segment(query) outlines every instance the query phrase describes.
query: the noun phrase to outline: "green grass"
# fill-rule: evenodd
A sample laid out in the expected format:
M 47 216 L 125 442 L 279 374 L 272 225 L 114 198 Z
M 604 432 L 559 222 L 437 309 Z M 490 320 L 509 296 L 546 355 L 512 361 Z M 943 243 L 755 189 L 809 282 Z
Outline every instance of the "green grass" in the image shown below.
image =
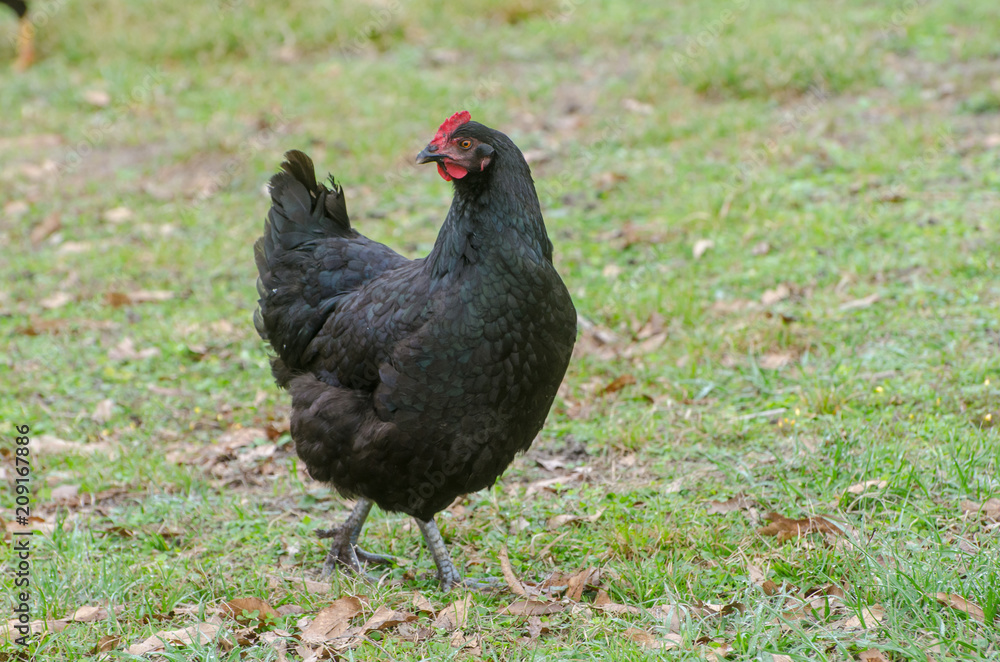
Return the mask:
M 443 630 L 416 644 L 387 631 L 343 655 L 345 659 L 632 660 L 701 659 L 724 642 L 732 659 L 852 660 L 871 647 L 893 660 L 1000 660 L 997 522 L 961 509 L 1000 496 L 1000 225 L 996 12 L 981 3 L 756 3 L 722 0 L 665 8 L 658 2 L 483 0 L 461 3 L 267 3 L 255 0 L 185 4 L 55 0 L 37 4 L 40 63 L 26 74 L 0 73 L 0 318 L 4 468 L 0 517 L 14 518 L 14 425 L 31 425 L 33 511 L 47 521 L 33 543 L 33 619 L 64 619 L 84 604 L 113 606 L 108 618 L 35 638 L 28 652 L 0 642 L 0 659 L 85 659 L 105 634 L 121 638 L 114 650 L 203 621 L 227 599 L 250 596 L 303 609 L 263 627 L 301 634 L 300 622 L 344 594 L 403 610 L 418 589 L 440 609 L 455 599 L 437 591 L 432 561 L 405 516 L 375 512 L 364 532 L 365 548 L 401 558 L 378 586 L 335 575 L 328 593 L 311 592 L 280 577 L 318 578 L 325 550 L 313 532 L 345 516 L 346 503 L 301 472 L 282 424 L 289 402 L 270 382 L 266 353 L 250 322 L 256 298 L 252 247 L 268 205 L 262 186 L 286 149 L 302 148 L 343 183 L 359 230 L 414 257 L 429 250 L 449 204 L 450 188 L 411 161 L 444 118 L 463 107 L 528 150 L 559 267 L 580 311 L 611 345 L 586 331 L 540 441 L 497 484 L 441 516 L 443 535 L 470 575 L 499 574 L 498 554 L 506 545 L 516 574 L 531 581 L 594 566 L 611 600 L 640 610 L 618 615 L 587 607 L 540 617 L 547 630 L 529 644 L 527 619 L 499 614 L 512 595 L 474 595 L 464 634 L 479 637 L 482 654 L 454 648 Z M 771 511 L 796 519 L 821 514 L 851 527 L 849 536 L 813 534 L 783 542 L 757 533 Z M 228 650 L 213 643 L 168 652 L 168 659 L 279 659 L 259 637 Z M 644 630 L 666 645 L 671 628 L 653 606 L 681 605 L 674 649 L 643 648 L 628 628 Z M 273 437 L 224 453 L 220 437 L 241 427 L 271 427 Z M 789 615 L 832 584 L 845 594 L 803 620 Z M 936 593 L 961 595 L 985 611 L 985 624 L 935 600 Z M 108 294 L 168 290 L 168 300 L 111 306 Z M 42 452 L 41 434 L 80 443 L 82 452 Z M 528 487 L 576 468 L 590 472 L 551 491 Z M 743 493 L 750 507 L 709 515 L 709 505 Z M 846 627 L 848 617 L 875 608 L 885 616 L 865 629 Z M 549 529 L 552 515 L 599 513 L 598 519 Z M 535 460 L 565 456 L 569 468 L 549 473 Z M 780 588 L 770 596 L 751 577 L 751 566 Z M 79 497 L 57 502 L 52 491 L 79 485 Z M 636 380 L 613 394 L 603 388 L 626 374 Z M 58 221 L 58 229 L 34 242 L 31 230 Z M 784 285 L 786 296 L 764 306 L 760 298 Z M 698 260 L 692 247 L 703 238 L 714 243 Z M 105 399 L 114 402 L 108 418 L 93 416 Z M 719 616 L 704 604 L 742 606 Z M 13 60 L 13 47 L 3 38 L 0 60 Z M 1 546 L 0 562 L 15 562 L 11 546 Z M 4 15 L 0 30 L 14 35 L 15 21 Z M 855 495 L 848 487 L 880 480 Z

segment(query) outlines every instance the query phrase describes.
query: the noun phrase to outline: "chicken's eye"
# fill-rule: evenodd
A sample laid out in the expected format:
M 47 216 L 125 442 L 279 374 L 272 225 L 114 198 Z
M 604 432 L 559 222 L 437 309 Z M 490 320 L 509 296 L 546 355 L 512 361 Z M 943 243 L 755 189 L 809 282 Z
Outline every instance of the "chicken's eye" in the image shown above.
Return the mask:
M 468 139 L 465 139 L 459 142 L 459 146 L 463 149 L 467 150 L 467 149 L 471 148 L 472 144 L 472 141 Z

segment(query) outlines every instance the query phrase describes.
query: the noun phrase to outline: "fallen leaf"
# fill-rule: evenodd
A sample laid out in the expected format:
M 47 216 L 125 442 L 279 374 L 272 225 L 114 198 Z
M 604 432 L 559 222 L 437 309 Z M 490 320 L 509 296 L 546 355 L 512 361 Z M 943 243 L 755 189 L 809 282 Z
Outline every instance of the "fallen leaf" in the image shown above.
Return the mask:
M 91 417 L 95 422 L 102 423 L 109 421 L 112 418 L 114 405 L 114 401 L 110 399 L 104 399 L 97 404 Z
M 118 224 L 132 219 L 134 215 L 132 211 L 128 208 L 123 206 L 119 206 L 106 211 L 102 216 L 103 220 L 112 224 Z
M 770 306 L 787 299 L 791 296 L 792 292 L 791 288 L 786 283 L 782 283 L 773 289 L 765 290 L 761 297 L 761 304 L 765 306 Z
M 778 370 L 794 362 L 795 358 L 794 354 L 790 352 L 775 352 L 762 355 L 758 362 L 760 368 L 767 370 Z
M 249 596 L 251 597 L 237 598 L 221 604 L 221 611 L 244 625 L 252 619 L 244 616 L 244 612 L 251 614 L 256 611 L 260 620 L 264 620 L 268 618 L 276 619 L 279 617 L 279 613 L 265 601 L 257 597 Z
M 510 563 L 507 547 L 504 544 L 499 553 L 499 558 L 501 570 L 507 585 L 514 594 L 522 597 L 526 597 L 527 593 L 523 585 L 517 577 Z
M 102 620 L 108 617 L 109 613 L 106 608 L 99 606 L 82 606 L 76 610 L 70 620 L 77 622 L 93 622 Z
M 661 646 L 660 642 L 649 632 L 636 628 L 627 628 L 623 633 L 626 637 L 644 648 L 655 649 L 659 649 Z
M 537 639 L 543 634 L 551 632 L 550 628 L 549 628 L 542 623 L 538 615 L 531 615 L 527 621 L 527 632 L 530 639 Z
M 626 614 L 639 614 L 640 610 L 636 607 L 612 602 L 606 591 L 600 588 L 592 606 L 600 611 L 617 615 Z
M 846 630 L 861 629 L 870 629 L 883 621 L 885 615 L 884 610 L 881 605 L 876 604 L 869 606 L 863 606 L 860 615 L 853 615 L 841 623 L 841 627 Z
M 105 294 L 105 304 L 115 307 L 120 307 L 133 304 L 168 301 L 174 297 L 174 293 L 170 291 L 158 290 L 139 290 L 131 292 L 112 291 Z
M 65 502 L 75 498 L 79 494 L 80 485 L 62 485 L 52 488 L 50 500 L 56 503 Z
M 622 389 L 626 386 L 631 385 L 636 383 L 636 378 L 630 374 L 626 374 L 618 377 L 604 387 L 601 391 L 601 393 L 614 393 Z
M 586 521 L 592 523 L 597 521 L 603 513 L 604 508 L 593 515 L 587 516 L 579 516 L 567 514 L 556 515 L 550 518 L 547 522 L 547 526 L 548 530 L 555 530 L 565 525 L 570 523 Z
M 348 630 L 350 622 L 362 609 L 362 602 L 358 597 L 348 596 L 334 601 L 331 605 L 321 610 L 300 636 L 303 643 L 321 644 L 342 635 Z
M 417 615 L 409 612 L 397 611 L 381 605 L 376 611 L 360 628 L 360 635 L 364 635 L 372 631 L 389 629 L 403 623 L 408 623 L 417 620 Z
M 826 533 L 837 535 L 843 535 L 843 530 L 837 527 L 824 518 L 817 516 L 796 520 L 785 517 L 773 511 L 763 518 L 771 523 L 758 529 L 759 534 L 765 536 L 777 536 L 778 542 L 783 542 L 815 532 Z
M 217 640 L 223 642 L 231 648 L 233 644 L 220 635 L 223 629 L 219 625 L 205 622 L 182 629 L 169 631 L 161 631 L 141 642 L 130 646 L 126 652 L 133 655 L 144 655 L 148 653 L 165 650 L 167 643 L 176 646 L 188 645 L 195 643 L 203 646 Z
M 94 654 L 111 651 L 117 649 L 121 641 L 121 637 L 110 635 L 102 635 L 91 652 Z
M 985 518 L 989 520 L 1000 522 L 1000 498 L 992 498 L 981 504 L 971 501 L 965 500 L 961 501 L 960 506 L 963 513 L 968 514 L 974 514 Z
M 33 440 L 32 450 L 40 454 L 50 455 L 76 453 L 80 453 L 87 454 L 104 448 L 103 444 L 85 444 L 76 442 L 72 442 L 61 439 L 53 435 L 41 435 Z
M 865 297 L 847 302 L 839 306 L 839 311 L 844 312 L 866 308 L 871 306 L 878 301 L 880 298 L 879 294 L 875 293 Z
M 876 649 L 869 649 L 862 651 L 858 655 L 859 662 L 889 662 L 888 658 L 885 657 L 882 652 Z
M 938 592 L 935 596 L 937 601 L 943 605 L 964 612 L 971 618 L 981 623 L 985 623 L 985 613 L 981 607 L 961 596 L 953 594 Z
M 710 249 L 714 247 L 714 241 L 707 239 L 700 239 L 694 242 L 692 249 L 692 253 L 695 260 L 699 259 Z
M 29 236 L 30 241 L 33 245 L 37 245 L 61 228 L 61 221 L 60 216 L 56 213 L 52 213 L 32 228 L 31 232 Z
M 436 611 L 433 607 L 431 602 L 419 592 L 414 592 L 412 598 L 412 605 L 418 613 L 425 613 L 431 615 L 435 615 Z
M 467 595 L 463 598 L 456 601 L 439 612 L 434 622 L 434 626 L 449 631 L 453 631 L 464 626 L 467 617 L 467 613 L 471 604 L 471 596 Z
M 549 602 L 523 599 L 514 601 L 513 603 L 500 609 L 498 613 L 516 616 L 537 616 L 562 612 L 569 606 L 567 604 L 559 602 Z
M 94 89 L 84 91 L 83 96 L 85 101 L 91 105 L 99 107 L 105 107 L 109 105 L 111 101 L 110 95 L 107 91 Z
M 124 338 L 120 343 L 108 351 L 108 358 L 112 360 L 120 361 L 144 360 L 160 355 L 160 348 L 153 347 L 140 350 L 136 350 L 134 343 L 130 338 Z
M 570 601 L 579 602 L 587 585 L 595 585 L 599 582 L 600 574 L 600 570 L 595 567 L 589 567 L 581 570 L 574 575 L 568 578 L 566 596 Z
M 257 441 L 263 441 L 268 439 L 268 435 L 265 429 L 253 427 L 240 427 L 232 429 L 220 435 L 216 442 L 219 447 L 225 451 L 228 452 L 250 445 Z
M 886 480 L 872 479 L 855 484 L 847 488 L 847 493 L 858 495 L 868 491 L 869 488 L 873 487 L 877 490 L 883 490 L 888 484 Z
M 54 309 L 59 308 L 73 301 L 74 297 L 70 294 L 65 292 L 56 292 L 49 296 L 39 300 L 39 304 L 42 308 L 49 309 Z
M 711 515 L 716 514 L 723 514 L 742 510 L 753 507 L 754 503 L 745 494 L 741 493 L 724 501 L 710 501 L 707 514 Z

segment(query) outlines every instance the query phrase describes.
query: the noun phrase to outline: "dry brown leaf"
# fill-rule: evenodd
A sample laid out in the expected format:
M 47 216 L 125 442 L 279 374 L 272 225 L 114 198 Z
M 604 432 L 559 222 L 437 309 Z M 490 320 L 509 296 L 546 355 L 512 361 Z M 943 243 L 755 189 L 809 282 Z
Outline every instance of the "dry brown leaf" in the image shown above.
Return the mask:
M 792 292 L 791 288 L 786 283 L 781 283 L 776 288 L 767 290 L 761 295 L 761 304 L 765 306 L 770 306 L 785 300 L 791 296 Z
M 597 585 L 600 578 L 600 569 L 593 567 L 585 568 L 568 578 L 567 583 L 566 597 L 570 600 L 575 602 L 579 602 L 587 585 Z
M 551 633 L 551 629 L 542 623 L 540 617 L 536 615 L 531 615 L 527 621 L 527 634 L 530 639 L 538 639 L 543 634 Z
M 61 485 L 52 489 L 51 494 L 51 501 L 57 503 L 67 502 L 75 498 L 79 494 L 80 485 L 76 484 L 72 485 Z
M 850 301 L 839 306 L 839 311 L 844 312 L 867 308 L 878 302 L 880 298 L 879 294 L 875 293 L 866 297 Z
M 228 452 L 244 447 L 258 441 L 268 440 L 268 435 L 265 429 L 253 427 L 240 427 L 228 431 L 219 436 L 216 443 L 218 447 Z
M 694 242 L 692 249 L 692 254 L 695 260 L 699 259 L 709 250 L 715 246 L 714 241 L 707 239 L 700 239 Z
M 42 308 L 49 309 L 54 309 L 62 307 L 74 300 L 73 295 L 65 292 L 56 292 L 49 296 L 39 300 L 39 304 Z
M 205 645 L 218 639 L 223 645 L 231 648 L 233 644 L 221 636 L 222 630 L 221 626 L 211 623 L 203 622 L 196 625 L 177 630 L 158 632 L 144 641 L 128 647 L 127 652 L 133 655 L 144 655 L 148 653 L 165 650 L 168 643 L 174 646 L 189 645 L 196 642 L 200 645 Z
M 471 605 L 471 596 L 467 595 L 463 598 L 456 601 L 439 612 L 434 622 L 434 626 L 449 631 L 453 631 L 462 627 L 465 623 L 469 609 Z
M 131 338 L 125 338 L 114 347 L 108 351 L 108 355 L 109 359 L 117 361 L 143 360 L 161 355 L 159 348 L 154 347 L 146 348 L 142 350 L 136 350 L 134 342 Z
M 860 615 L 853 615 L 847 619 L 839 623 L 840 627 L 845 630 L 864 629 L 869 629 L 881 623 L 885 616 L 883 607 L 878 604 L 863 607 Z
M 346 596 L 335 601 L 329 606 L 320 611 L 315 618 L 302 633 L 301 642 L 308 644 L 321 644 L 344 634 L 348 629 L 351 621 L 362 609 L 362 601 L 356 596 Z
M 935 596 L 937 601 L 943 605 L 965 613 L 971 618 L 981 623 L 985 623 L 985 613 L 981 607 L 961 596 L 953 594 L 938 592 Z
M 974 514 L 989 520 L 1000 522 L 1000 498 L 992 498 L 981 504 L 972 501 L 966 500 L 961 501 L 960 506 L 963 513 L 968 514 Z
M 76 453 L 80 453 L 85 454 L 94 452 L 98 450 L 104 450 L 105 446 L 102 444 L 86 444 L 67 441 L 51 435 L 41 435 L 33 440 L 32 451 L 42 454 L 50 455 Z
M 95 422 L 102 423 L 109 421 L 112 418 L 114 406 L 114 401 L 110 399 L 104 399 L 97 404 L 91 417 Z
M 742 510 L 753 507 L 754 503 L 745 494 L 741 493 L 724 501 L 719 501 L 713 500 L 709 502 L 707 514 L 711 515 L 716 514 L 723 514 Z
M 419 592 L 415 591 L 412 596 L 412 600 L 411 601 L 414 608 L 418 613 L 425 613 L 433 616 L 437 613 L 431 602 Z
M 119 224 L 132 219 L 134 215 L 132 211 L 127 207 L 119 206 L 106 211 L 102 216 L 103 220 L 112 224 Z
M 618 377 L 604 387 L 600 392 L 605 394 L 618 392 L 625 387 L 636 383 L 636 378 L 630 374 L 626 374 Z
M 417 620 L 417 615 L 409 612 L 396 611 L 385 606 L 380 606 L 376 611 L 360 628 L 360 635 L 365 635 L 370 632 L 378 630 L 384 630 L 392 628 L 402 623 L 408 623 Z
M 580 516 L 565 514 L 557 515 L 550 518 L 547 522 L 547 526 L 548 530 L 555 530 L 569 523 L 580 522 L 586 521 L 592 523 L 597 522 L 605 510 L 602 509 L 593 515 L 587 516 Z
M 58 213 L 52 213 L 32 228 L 29 238 L 31 243 L 36 246 L 49 236 L 58 231 L 61 227 L 61 220 Z
M 103 635 L 92 650 L 92 653 L 96 655 L 103 652 L 109 652 L 118 648 L 121 641 L 121 637 L 110 635 Z
M 882 652 L 876 649 L 866 649 L 868 650 L 862 651 L 857 655 L 860 662 L 889 662 L 888 658 L 883 655 Z
M 636 628 L 627 628 L 623 633 L 627 638 L 644 648 L 653 649 L 659 649 L 661 644 L 652 634 L 644 630 Z
M 134 304 L 166 301 L 171 299 L 175 296 L 174 292 L 162 290 L 136 290 L 138 291 L 127 292 L 113 291 L 105 294 L 105 300 L 106 304 L 112 307 L 120 307 Z
M 516 616 L 537 616 L 561 612 L 565 610 L 569 605 L 559 602 L 546 602 L 542 601 L 521 599 L 515 601 L 509 605 L 500 609 L 498 613 Z
M 888 484 L 887 480 L 873 479 L 854 484 L 847 488 L 847 493 L 858 495 L 867 492 L 870 488 L 874 488 L 877 490 L 883 490 Z
M 251 613 L 258 612 L 260 621 L 269 618 L 276 619 L 279 617 L 279 613 L 265 601 L 257 597 L 249 596 L 250 597 L 236 598 L 221 605 L 221 611 L 244 625 L 252 619 L 244 616 L 244 612 Z
M 526 597 L 527 593 L 524 586 L 516 576 L 510 563 L 507 548 L 505 544 L 501 549 L 499 555 L 499 559 L 502 573 L 507 584 L 510 589 L 514 594 L 522 597 Z
M 762 369 L 769 370 L 778 370 L 794 362 L 795 358 L 794 352 L 779 352 L 767 353 L 760 357 L 758 364 Z
M 774 511 L 763 518 L 771 523 L 758 529 L 758 534 L 765 536 L 777 536 L 778 542 L 783 542 L 815 532 L 826 533 L 834 535 L 842 535 L 843 531 L 822 517 L 818 516 L 795 520 L 782 516 Z
M 592 607 L 606 613 L 610 613 L 615 615 L 628 614 L 639 614 L 640 610 L 636 607 L 612 602 L 609 596 L 605 590 L 599 588 L 599 590 Z
M 424 626 L 419 626 L 409 623 L 402 623 L 397 626 L 396 632 L 399 637 L 404 640 L 418 643 L 434 637 L 436 633 L 433 628 Z
M 792 658 L 790 656 L 782 654 L 772 654 L 772 662 L 792 662 Z
M 93 622 L 102 620 L 108 617 L 109 613 L 106 608 L 99 606 L 82 606 L 76 610 L 70 620 L 78 622 Z

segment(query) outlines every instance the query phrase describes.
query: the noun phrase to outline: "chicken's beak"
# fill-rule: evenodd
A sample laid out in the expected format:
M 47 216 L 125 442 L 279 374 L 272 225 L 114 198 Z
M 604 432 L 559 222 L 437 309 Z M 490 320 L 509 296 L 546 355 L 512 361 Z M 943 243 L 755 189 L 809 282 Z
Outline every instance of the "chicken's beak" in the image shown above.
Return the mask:
M 430 144 L 416 156 L 416 164 L 423 164 L 434 161 L 439 162 L 444 159 L 444 155 L 439 153 L 437 145 Z

